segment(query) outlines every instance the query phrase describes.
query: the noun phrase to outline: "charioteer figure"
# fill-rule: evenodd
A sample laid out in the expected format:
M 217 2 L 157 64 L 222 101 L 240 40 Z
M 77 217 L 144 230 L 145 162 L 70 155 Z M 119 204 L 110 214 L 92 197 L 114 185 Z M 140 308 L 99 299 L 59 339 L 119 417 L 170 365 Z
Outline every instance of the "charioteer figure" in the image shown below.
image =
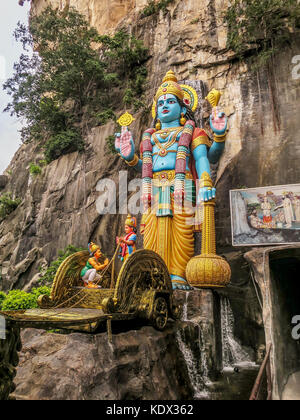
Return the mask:
M 103 255 L 99 246 L 92 242 L 88 244 L 88 249 L 90 253 L 90 257 L 81 272 L 81 277 L 84 283 L 84 286 L 88 288 L 98 288 L 102 287 L 102 276 L 99 275 L 99 272 L 103 272 L 108 265 L 109 261 L 107 257 L 102 264 L 100 260 L 103 259 Z

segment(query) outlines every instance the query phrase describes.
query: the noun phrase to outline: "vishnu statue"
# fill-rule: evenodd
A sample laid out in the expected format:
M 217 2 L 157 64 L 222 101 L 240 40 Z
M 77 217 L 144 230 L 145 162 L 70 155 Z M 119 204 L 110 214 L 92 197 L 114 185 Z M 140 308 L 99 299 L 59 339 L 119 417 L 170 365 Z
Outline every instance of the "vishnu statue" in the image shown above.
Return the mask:
M 126 220 L 125 223 L 125 236 L 123 237 L 118 237 L 116 238 L 117 242 L 117 244 L 120 244 L 120 258 L 122 262 L 127 260 L 130 255 L 136 251 L 136 239 L 137 241 L 136 229 L 137 225 L 136 218 L 131 216 L 132 215 L 128 215 Z
M 198 94 L 192 87 L 185 85 L 180 85 L 173 71 L 169 71 L 166 75 L 154 98 L 152 112 L 154 127 L 146 130 L 143 135 L 140 150 L 140 159 L 136 153 L 132 134 L 127 126 L 123 126 L 121 132 L 116 134 L 115 147 L 123 160 L 131 167 L 142 173 L 142 200 L 145 208 L 141 225 L 141 232 L 144 236 L 144 248 L 155 251 L 163 258 L 171 276 L 173 289 L 189 290 L 190 287 L 186 279 L 186 267 L 189 261 L 194 255 L 194 232 L 200 229 L 199 223 L 195 217 L 195 208 L 203 203 L 215 199 L 216 191 L 211 181 L 210 163 L 218 163 L 224 149 L 227 126 L 227 116 L 215 105 L 210 118 L 210 125 L 214 135 L 214 140 L 210 139 L 204 129 L 196 127 L 194 113 L 198 104 Z M 197 179 L 200 187 L 196 191 Z

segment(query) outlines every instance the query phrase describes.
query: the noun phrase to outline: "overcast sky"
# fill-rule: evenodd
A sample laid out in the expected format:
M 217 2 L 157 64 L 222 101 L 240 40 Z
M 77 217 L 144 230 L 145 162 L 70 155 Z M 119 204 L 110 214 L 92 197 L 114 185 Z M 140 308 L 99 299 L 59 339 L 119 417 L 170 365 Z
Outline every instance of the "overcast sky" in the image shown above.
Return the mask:
M 18 6 L 18 0 L 0 0 L 0 174 L 5 170 L 21 143 L 20 139 L 20 135 L 18 131 L 22 125 L 14 118 L 10 117 L 9 113 L 2 112 L 9 101 L 10 97 L 6 95 L 2 88 L 3 82 L 13 74 L 13 64 L 18 61 L 19 57 L 22 52 L 22 46 L 13 39 L 13 32 L 17 25 L 18 21 L 27 22 L 30 5 L 30 2 L 25 2 L 24 7 Z

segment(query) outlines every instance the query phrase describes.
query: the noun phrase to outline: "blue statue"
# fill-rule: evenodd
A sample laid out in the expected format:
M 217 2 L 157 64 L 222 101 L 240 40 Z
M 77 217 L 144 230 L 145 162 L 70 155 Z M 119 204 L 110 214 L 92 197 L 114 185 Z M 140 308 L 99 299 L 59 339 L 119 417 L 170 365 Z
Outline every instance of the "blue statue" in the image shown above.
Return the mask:
M 140 159 L 136 153 L 132 134 L 127 127 L 122 127 L 121 133 L 116 134 L 115 148 L 128 165 L 142 173 L 143 184 L 142 199 L 145 206 L 142 222 L 141 231 L 144 236 L 144 248 L 155 251 L 164 259 L 171 276 L 173 289 L 180 289 L 189 290 L 190 286 L 186 280 L 185 271 L 188 261 L 194 256 L 194 231 L 200 228 L 199 223 L 194 219 L 195 203 L 199 206 L 203 202 L 215 199 L 216 191 L 206 179 L 210 179 L 210 164 L 218 162 L 224 149 L 227 126 L 227 117 L 217 106 L 221 94 L 214 90 L 209 94 L 208 99 L 213 106 L 213 111 L 210 117 L 210 125 L 214 135 L 214 141 L 210 140 L 205 130 L 195 127 L 194 112 L 198 103 L 198 96 L 194 89 L 186 85 L 179 85 L 174 73 L 170 70 L 166 75 L 155 96 L 152 111 L 155 127 L 145 131 L 142 139 Z M 199 187 L 196 198 L 196 186 L 198 178 Z

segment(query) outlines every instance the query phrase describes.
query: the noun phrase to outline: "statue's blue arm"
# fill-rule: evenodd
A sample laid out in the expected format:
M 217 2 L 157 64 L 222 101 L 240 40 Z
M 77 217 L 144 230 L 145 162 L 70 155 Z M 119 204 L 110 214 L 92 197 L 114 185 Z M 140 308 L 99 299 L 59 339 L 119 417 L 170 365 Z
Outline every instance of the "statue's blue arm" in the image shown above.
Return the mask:
M 193 156 L 195 160 L 195 164 L 197 173 L 199 179 L 201 179 L 203 173 L 206 172 L 210 175 L 211 175 L 210 168 L 210 164 L 208 156 L 207 146 L 203 144 L 196 147 L 193 152 Z M 197 202 L 203 201 L 207 201 L 212 199 L 215 198 L 216 190 L 215 188 L 209 189 L 206 187 L 199 189 L 199 194 L 197 198 Z
M 219 160 L 220 159 L 225 147 L 225 142 L 213 142 L 213 143 L 208 152 L 208 159 L 211 164 L 216 164 Z

